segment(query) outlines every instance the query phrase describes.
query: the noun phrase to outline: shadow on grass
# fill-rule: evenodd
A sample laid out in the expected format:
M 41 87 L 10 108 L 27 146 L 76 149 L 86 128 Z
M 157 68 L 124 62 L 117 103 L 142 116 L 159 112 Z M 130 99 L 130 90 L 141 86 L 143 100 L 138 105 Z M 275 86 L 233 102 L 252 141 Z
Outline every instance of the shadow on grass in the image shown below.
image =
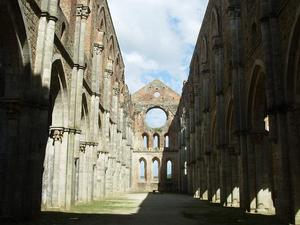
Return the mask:
M 204 201 L 198 200 L 199 204 L 195 206 L 185 208 L 183 212 L 183 216 L 188 218 L 192 218 L 200 221 L 199 225 L 203 224 L 226 225 L 283 225 L 275 215 L 268 215 L 252 214 L 244 212 L 242 209 L 238 208 L 227 207 L 223 207 L 217 204 L 211 203 Z
M 281 225 L 275 216 L 270 216 L 247 214 L 236 208 L 226 208 L 215 204 L 211 204 L 205 201 L 200 201 L 189 196 L 174 194 L 149 194 L 141 199 L 135 198 L 113 198 L 87 205 L 81 205 L 74 207 L 73 212 L 42 212 L 40 217 L 37 221 L 17 223 L 12 221 L 0 221 L 0 224 L 7 225 L 83 225 L 116 225 L 120 224 L 129 225 L 182 225 L 267 225 Z M 133 194 L 134 197 L 139 195 Z

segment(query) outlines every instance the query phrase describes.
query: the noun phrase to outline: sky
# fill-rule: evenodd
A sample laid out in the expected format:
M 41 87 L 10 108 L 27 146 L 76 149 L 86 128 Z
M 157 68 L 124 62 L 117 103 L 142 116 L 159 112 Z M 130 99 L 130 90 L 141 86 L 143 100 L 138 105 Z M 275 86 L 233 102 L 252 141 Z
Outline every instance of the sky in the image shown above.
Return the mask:
M 135 92 L 148 83 L 155 79 L 159 79 L 165 83 L 181 95 L 183 81 L 187 79 L 190 61 L 192 56 L 207 4 L 208 0 L 108 0 L 109 6 L 125 65 L 125 78 L 131 93 Z

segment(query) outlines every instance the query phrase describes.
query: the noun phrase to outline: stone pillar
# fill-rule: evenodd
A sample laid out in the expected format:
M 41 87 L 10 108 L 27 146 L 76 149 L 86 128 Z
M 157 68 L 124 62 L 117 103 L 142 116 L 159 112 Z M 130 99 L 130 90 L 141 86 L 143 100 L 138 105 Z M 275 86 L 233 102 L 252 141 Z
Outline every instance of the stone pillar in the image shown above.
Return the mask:
M 282 64 L 283 56 L 280 47 L 280 35 L 278 15 L 278 10 L 279 10 L 277 1 L 270 1 L 260 0 L 262 44 L 264 60 L 266 65 L 266 81 L 267 103 L 267 107 L 270 123 L 270 138 L 273 143 L 272 143 L 275 173 L 274 175 L 276 194 L 275 193 L 276 198 L 275 202 L 276 208 L 276 212 L 285 223 L 295 224 L 299 224 L 299 197 L 297 183 L 299 184 L 299 160 L 296 160 L 299 151 L 294 148 L 296 142 L 294 142 L 289 146 L 290 141 L 293 134 L 288 132 L 290 128 L 288 124 L 290 118 L 288 118 L 291 114 L 287 115 L 286 111 L 289 100 L 285 99 L 284 86 L 284 80 Z
M 52 1 L 46 1 L 42 2 L 41 7 L 41 13 L 39 21 L 37 40 L 36 53 L 35 63 L 34 68 L 34 75 L 41 76 L 42 80 L 42 86 L 48 89 L 46 91 L 40 92 L 41 88 L 39 82 L 34 82 L 33 85 L 34 90 L 37 90 L 37 93 L 31 92 L 38 96 L 42 96 L 42 101 L 48 101 L 49 97 L 50 84 L 51 78 L 52 62 L 54 41 L 55 29 L 57 18 L 57 11 L 58 1 L 54 0 Z M 53 173 L 53 168 L 51 164 L 53 161 L 49 162 L 48 161 L 46 166 L 48 170 L 43 176 L 44 180 L 43 179 L 42 196 L 42 207 L 49 207 L 52 203 L 52 198 L 51 193 L 47 193 L 52 190 L 48 189 L 48 185 L 52 182 L 50 180 Z M 50 142 L 48 141 L 46 156 L 50 159 L 53 160 L 54 155 L 54 149 L 58 149 L 50 146 Z M 34 201 L 33 196 L 32 199 L 28 199 L 28 201 L 25 205 L 33 201 Z M 33 162 L 30 167 L 34 168 Z M 32 148 L 30 152 L 35 152 Z M 34 206 L 30 205 L 31 206 L 27 208 L 32 208 Z M 56 142 L 52 144 L 56 146 Z M 38 80 L 37 78 L 32 81 Z M 31 192 L 34 190 L 31 188 Z
M 253 145 L 255 153 L 256 177 L 256 191 L 257 195 L 256 200 L 256 211 L 259 212 L 267 213 L 271 214 L 275 212 L 273 204 L 272 195 L 271 193 L 272 189 L 272 181 L 271 166 L 272 160 L 271 155 L 271 151 L 266 135 L 267 134 L 264 131 L 252 133 L 252 136 L 254 144 Z
M 114 162 L 115 158 L 110 156 L 108 156 L 108 164 L 106 174 L 106 179 L 105 183 L 106 183 L 105 187 L 105 191 L 106 197 L 112 196 L 113 190 L 113 182 L 114 168 L 115 164 Z
M 36 52 L 36 57 L 34 69 L 34 74 L 41 75 L 42 79 L 42 85 L 47 88 L 50 89 L 52 62 L 54 42 L 55 28 L 57 20 L 57 14 L 58 0 L 52 0 L 50 1 L 44 1 L 41 7 L 42 12 L 39 21 L 38 34 Z M 45 92 L 43 97 L 48 100 L 48 92 Z
M 217 154 L 221 156 L 220 160 L 221 164 L 220 171 L 218 171 L 220 174 L 220 180 L 216 183 L 219 183 L 221 202 L 222 205 L 225 205 L 228 193 L 226 182 L 226 178 L 230 179 L 227 174 L 228 172 L 228 160 L 227 153 L 225 150 L 225 122 L 224 89 L 224 67 L 223 69 L 224 61 L 224 53 L 222 40 L 220 36 L 215 36 L 212 43 L 213 47 L 215 65 L 216 81 L 216 131 L 217 137 L 216 144 L 218 153 Z
M 53 171 L 52 177 L 52 181 L 47 185 L 52 185 L 52 189 L 51 194 L 52 196 L 51 201 L 51 205 L 48 205 L 48 207 L 61 208 L 65 208 L 66 200 L 66 195 L 65 197 L 66 190 L 67 164 L 68 134 L 67 132 L 65 136 L 64 134 L 64 128 L 56 128 L 52 127 L 50 131 L 51 135 L 53 139 L 53 144 L 52 144 L 54 149 L 53 162 L 53 170 L 49 168 L 49 169 Z M 50 158 L 50 162 L 52 161 Z
M 85 203 L 86 183 L 87 183 L 86 180 L 85 172 L 86 168 L 86 154 L 85 156 L 86 149 L 86 145 L 83 143 L 80 144 L 79 162 L 79 180 L 78 197 L 78 201 L 81 203 Z
M 245 108 L 246 99 L 244 74 L 243 61 L 243 43 L 241 31 L 240 1 L 230 1 L 228 9 L 229 23 L 231 38 L 232 42 L 237 44 L 232 45 L 232 80 L 233 88 L 234 112 L 235 123 L 237 127 L 237 132 L 239 136 L 239 144 L 241 152 L 240 170 L 241 169 L 240 183 L 241 208 L 245 209 L 250 210 L 250 206 L 248 182 L 248 173 L 247 138 L 246 115 L 245 111 L 246 107 Z
M 111 78 L 113 74 L 113 64 L 112 60 L 108 60 L 104 74 L 104 90 L 103 88 L 104 97 L 103 102 L 104 108 L 106 111 L 110 111 L 111 97 Z
M 91 123 L 90 125 L 91 129 L 91 133 L 93 137 L 93 141 L 96 142 L 98 139 L 98 125 L 99 115 L 98 117 L 99 112 L 100 92 L 100 90 L 99 77 L 102 76 L 101 72 L 102 64 L 102 60 L 103 44 L 99 43 L 94 43 L 93 55 L 93 59 L 92 80 L 92 89 L 93 93 L 91 97 Z
M 206 179 L 205 178 L 206 185 L 207 193 L 204 193 L 204 194 L 203 198 L 207 198 L 210 201 L 212 201 L 213 194 L 212 193 L 212 181 L 213 177 L 212 171 L 212 167 L 211 163 L 212 159 L 211 150 L 212 152 L 211 146 L 210 117 L 210 88 L 209 71 L 207 67 L 207 64 L 203 64 L 201 72 L 203 79 L 202 87 L 203 93 L 203 115 L 202 113 L 203 119 L 203 145 L 202 145 L 204 156 L 205 154 L 205 159 L 203 175 Z
M 42 203 L 42 207 L 45 209 L 53 207 L 58 207 L 58 177 L 59 179 L 58 172 L 58 168 L 55 168 L 55 166 L 59 165 L 59 161 L 60 147 L 62 140 L 63 135 L 63 131 L 58 129 L 56 130 L 51 130 L 50 133 L 46 150 L 44 168 L 43 180 Z

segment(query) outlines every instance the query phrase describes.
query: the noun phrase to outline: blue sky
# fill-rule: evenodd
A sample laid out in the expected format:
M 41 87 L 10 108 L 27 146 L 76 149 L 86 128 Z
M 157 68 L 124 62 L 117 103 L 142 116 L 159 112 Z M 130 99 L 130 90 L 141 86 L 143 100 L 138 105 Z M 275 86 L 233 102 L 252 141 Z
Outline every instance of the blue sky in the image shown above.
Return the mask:
M 149 82 L 155 79 L 160 79 L 180 94 L 181 92 L 183 81 L 187 79 L 189 65 L 199 31 L 207 4 L 207 0 L 108 0 L 109 5 L 125 64 L 125 78 L 131 93 L 136 91 Z

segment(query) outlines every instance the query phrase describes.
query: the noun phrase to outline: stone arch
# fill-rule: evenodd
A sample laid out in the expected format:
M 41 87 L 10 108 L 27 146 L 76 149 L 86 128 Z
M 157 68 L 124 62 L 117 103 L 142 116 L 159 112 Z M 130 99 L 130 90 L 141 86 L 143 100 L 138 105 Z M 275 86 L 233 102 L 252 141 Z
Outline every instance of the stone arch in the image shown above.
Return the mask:
M 5 35 L 1 35 L 0 40 L 1 55 L 0 56 L 1 65 L 0 70 L 0 97 L 21 97 L 26 95 L 26 91 L 29 86 L 29 81 L 32 80 L 33 76 L 31 76 L 31 51 L 27 37 L 27 31 L 26 26 L 23 20 L 23 15 L 20 10 L 19 3 L 12 3 L 0 3 L 1 9 L 1 15 L 0 19 L 5 26 L 2 28 L 6 30 Z M 9 16 L 5 14 L 10 13 Z
M 239 207 L 240 203 L 240 194 L 239 196 L 240 191 L 239 176 L 240 172 L 239 165 L 239 141 L 236 132 L 236 126 L 234 117 L 233 106 L 233 101 L 232 97 L 229 101 L 226 112 L 225 137 L 225 142 L 227 146 L 226 149 L 227 161 L 229 162 L 224 162 L 224 164 L 227 164 L 226 173 L 225 181 L 226 201 L 227 206 Z
M 55 127 L 67 127 L 68 125 L 68 94 L 66 80 L 63 66 L 62 62 L 59 58 L 59 56 L 55 56 L 52 64 L 51 79 L 50 87 L 49 102 L 50 107 L 49 112 L 49 125 Z
M 89 139 L 89 123 L 90 125 L 89 118 L 89 112 L 87 98 L 85 93 L 83 93 L 82 96 L 82 103 L 81 120 L 81 131 L 82 129 L 81 140 L 84 141 L 88 141 Z
M 149 146 L 149 135 L 147 133 L 143 133 L 142 135 L 143 141 L 143 148 L 147 148 L 148 150 Z
M 158 133 L 154 133 L 153 136 L 153 149 L 154 149 L 158 150 L 160 147 L 160 135 Z
M 32 75 L 31 51 L 28 37 L 26 20 L 23 10 L 23 3 L 20 1 L 0 1 L 0 21 L 2 25 L 3 31 L 0 36 L 0 101 L 1 105 L 0 114 L 0 132 L 1 136 L 0 141 L 0 151 L 1 155 L 0 164 L 1 177 L 0 194 L 0 217 L 10 217 L 16 219 L 27 219 L 38 215 L 40 208 L 41 200 L 40 198 L 41 190 L 43 151 L 47 141 L 47 102 L 42 102 L 41 93 L 45 92 L 47 94 L 49 90 L 42 88 L 40 74 Z M 36 121 L 36 123 L 28 123 L 28 121 Z M 43 106 L 38 107 L 37 103 Z
M 114 37 L 112 34 L 109 38 L 108 43 L 108 57 L 109 59 L 114 61 L 115 59 L 115 44 Z
M 198 52 L 197 52 L 194 57 L 193 62 L 193 66 L 194 70 L 193 71 L 192 70 L 193 74 L 194 79 L 198 80 L 199 78 L 199 62 L 200 64 L 199 56 Z
M 93 18 L 94 10 L 94 6 L 93 1 L 88 0 L 85 5 L 83 2 L 84 7 L 87 7 L 87 12 L 88 16 L 86 21 L 85 30 L 85 51 L 87 55 L 90 54 L 91 51 L 90 51 L 92 44 L 93 46 L 94 31 Z
M 122 74 L 120 73 L 121 71 L 121 57 L 119 52 L 117 52 L 115 60 L 115 72 L 118 77 L 119 80 L 123 79 L 122 78 Z
M 145 112 L 146 115 L 150 110 L 155 109 L 155 108 L 160 109 L 164 111 L 167 117 L 167 121 L 169 117 L 169 111 L 159 105 L 153 105 L 149 107 Z
M 220 35 L 220 28 L 219 30 L 220 25 L 219 22 L 220 24 L 218 12 L 216 8 L 217 7 L 214 7 L 211 12 L 211 22 L 210 26 L 211 24 L 210 30 L 212 39 L 214 37 L 216 37 Z
M 147 162 L 145 158 L 141 157 L 139 160 L 139 180 L 142 181 L 146 181 L 147 179 Z
M 99 23 L 99 30 L 103 32 L 106 32 L 107 30 L 106 15 L 105 8 L 102 6 L 97 13 L 99 18 L 100 18 Z
M 296 14 L 295 19 L 290 36 L 289 40 L 288 51 L 286 62 L 285 83 L 285 95 L 287 106 L 288 106 L 287 119 L 289 125 L 288 128 L 288 143 L 290 143 L 288 147 L 290 174 L 291 174 L 290 193 L 293 190 L 299 190 L 300 184 L 298 175 L 300 170 L 299 161 L 299 157 L 300 153 L 299 149 L 300 141 L 300 106 L 300 39 L 299 41 L 300 34 L 300 7 L 299 7 Z M 291 208 L 290 217 L 290 223 L 300 223 L 300 197 L 298 193 L 294 192 L 293 200 L 291 198 L 289 204 L 293 204 Z
M 168 158 L 166 161 L 166 178 L 168 179 L 172 179 L 174 175 L 173 172 L 174 174 L 174 164 L 172 159 Z
M 212 114 L 211 131 L 210 150 L 208 162 L 209 164 L 209 199 L 214 202 L 219 202 L 220 200 L 220 156 L 219 152 L 217 148 L 217 121 L 216 112 L 215 110 Z
M 152 160 L 152 179 L 157 180 L 159 180 L 160 170 L 159 172 L 160 166 L 160 161 L 158 157 L 154 157 Z
M 97 30 L 96 33 L 96 41 L 97 41 L 102 44 L 106 44 L 104 41 L 106 36 L 107 28 L 106 19 L 106 15 L 104 7 L 98 8 L 97 15 L 99 19 L 99 24 L 98 24 L 95 26 Z
M 289 106 L 291 106 L 295 104 L 298 105 L 300 104 L 300 68 L 299 64 L 300 60 L 300 43 L 299 39 L 300 33 L 300 13 L 299 11 L 297 17 L 296 21 L 293 26 L 293 30 L 290 37 L 289 43 L 289 47 L 287 59 L 287 67 L 285 75 L 286 96 L 286 100 Z
M 208 55 L 207 39 L 205 35 L 203 35 L 201 39 L 201 48 L 200 46 L 201 54 L 201 64 L 205 64 L 207 63 Z
M 165 148 L 169 148 L 170 146 L 170 137 L 168 133 L 167 132 L 164 136 L 164 146 Z
M 257 125 L 256 130 L 258 128 L 262 129 L 262 125 L 259 126 L 259 118 L 257 117 L 263 117 L 262 114 L 266 114 L 266 98 L 265 77 L 266 76 L 264 64 L 261 60 L 256 60 L 253 67 L 251 80 L 248 92 L 247 105 L 248 107 L 246 111 L 248 113 L 247 116 L 248 119 L 247 122 L 249 128 L 252 129 Z M 256 107 L 260 107 L 258 109 L 254 108 Z
M 72 1 L 66 0 L 59 0 L 58 3 L 59 7 L 61 8 L 63 13 L 69 22 L 71 10 L 72 6 L 71 8 Z
M 272 146 L 268 137 L 268 133 L 265 129 L 265 119 L 268 114 L 267 109 L 265 80 L 266 76 L 264 65 L 260 60 L 257 60 L 253 67 L 251 80 L 248 95 L 248 106 L 247 124 L 249 129 L 248 150 L 249 163 L 248 166 L 257 172 L 249 174 L 249 184 L 250 208 L 258 212 L 267 211 L 270 213 L 274 213 L 274 207 L 272 195 L 274 179 L 272 175 Z

